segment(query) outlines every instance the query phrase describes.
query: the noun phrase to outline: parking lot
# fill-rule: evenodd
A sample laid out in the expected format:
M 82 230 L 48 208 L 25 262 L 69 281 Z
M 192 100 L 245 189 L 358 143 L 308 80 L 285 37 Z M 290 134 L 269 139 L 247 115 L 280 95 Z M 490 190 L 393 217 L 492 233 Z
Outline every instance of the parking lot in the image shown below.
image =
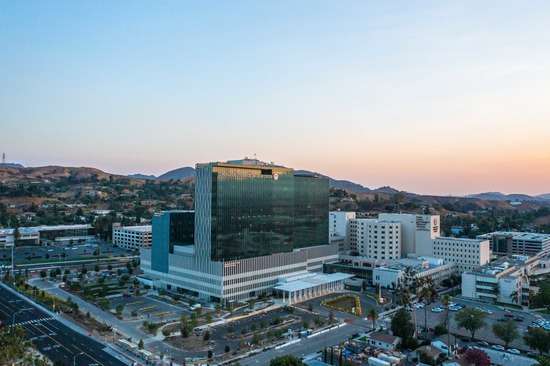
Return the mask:
M 92 239 L 84 243 L 80 243 L 46 246 L 32 246 L 16 247 L 14 254 L 16 264 L 24 264 L 42 262 L 64 261 L 75 260 L 86 258 L 93 257 L 97 254 L 100 256 L 125 256 L 131 254 L 131 252 L 100 240 Z M 11 264 L 11 248 L 2 248 L 0 251 L 0 262 L 4 264 Z
M 123 296 L 110 298 L 111 308 L 116 309 L 117 305 L 122 305 L 124 309 L 122 315 L 124 320 L 146 320 L 152 322 L 165 322 L 180 319 L 181 315 L 185 314 L 189 315 L 191 311 L 182 305 L 178 304 L 171 304 L 166 301 L 162 301 L 150 296 L 135 296 L 133 295 L 128 297 Z
M 492 304 L 484 304 L 467 300 L 456 299 L 452 302 L 471 308 L 478 308 L 482 310 L 486 313 L 485 322 L 485 326 L 476 332 L 475 338 L 480 341 L 485 341 L 491 344 L 505 344 L 495 336 L 492 330 L 493 324 L 508 320 L 512 320 L 517 324 L 520 337 L 510 344 L 511 347 L 524 351 L 530 351 L 528 347 L 523 343 L 522 335 L 527 332 L 528 326 L 533 322 L 537 320 L 537 316 L 518 310 L 505 310 Z M 425 323 L 425 315 L 427 315 L 427 322 L 428 328 L 432 330 L 439 324 L 444 323 L 446 315 L 446 309 L 438 313 L 435 309 L 444 307 L 440 302 L 436 302 L 424 308 L 414 310 L 413 322 L 416 319 L 417 331 L 423 331 Z M 470 337 L 470 333 L 466 330 L 457 326 L 454 317 L 458 311 L 449 311 L 450 327 L 450 333 L 466 340 Z

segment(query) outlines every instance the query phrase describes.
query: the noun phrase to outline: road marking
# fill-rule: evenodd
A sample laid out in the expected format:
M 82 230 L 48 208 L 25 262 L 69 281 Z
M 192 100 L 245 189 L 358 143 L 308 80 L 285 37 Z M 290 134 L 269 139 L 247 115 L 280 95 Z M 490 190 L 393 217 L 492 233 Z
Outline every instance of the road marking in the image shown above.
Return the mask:
M 19 322 L 16 323 L 12 325 L 10 325 L 10 327 L 13 326 L 25 325 L 32 324 L 37 324 L 45 321 L 54 320 L 54 318 L 52 317 L 42 317 L 44 318 L 35 319 L 27 321 Z

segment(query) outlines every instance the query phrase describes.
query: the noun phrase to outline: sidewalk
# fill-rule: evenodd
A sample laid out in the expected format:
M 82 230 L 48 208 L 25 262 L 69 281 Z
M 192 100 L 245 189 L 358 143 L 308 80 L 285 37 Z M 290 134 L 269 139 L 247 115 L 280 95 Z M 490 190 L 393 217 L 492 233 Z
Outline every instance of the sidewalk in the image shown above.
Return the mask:
M 64 299 L 70 298 L 78 305 L 80 310 L 84 312 L 89 312 L 91 316 L 98 321 L 113 327 L 117 332 L 122 333 L 125 337 L 129 337 L 138 342 L 141 338 L 146 344 L 151 336 L 140 330 L 138 324 L 134 324 L 128 323 L 119 319 L 114 315 L 108 312 L 106 312 L 94 305 L 83 300 L 79 297 L 62 289 L 57 285 L 45 280 L 35 278 L 28 281 L 30 284 L 50 294 L 58 297 Z

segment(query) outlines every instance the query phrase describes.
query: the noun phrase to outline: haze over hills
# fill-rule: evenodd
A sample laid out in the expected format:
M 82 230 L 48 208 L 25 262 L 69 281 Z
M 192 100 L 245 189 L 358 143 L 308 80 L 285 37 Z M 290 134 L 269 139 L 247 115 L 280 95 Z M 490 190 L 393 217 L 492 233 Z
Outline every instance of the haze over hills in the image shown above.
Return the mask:
M 59 166 L 25 167 L 19 164 L 5 164 L 0 166 L 0 181 L 4 182 L 29 181 L 40 179 L 51 179 L 72 177 L 76 179 L 94 177 L 98 179 L 109 179 L 110 176 L 118 178 L 125 177 L 117 174 L 111 174 L 95 168 L 85 167 L 67 167 Z M 345 190 L 351 193 L 359 194 L 378 193 L 382 193 L 391 195 L 396 193 L 403 192 L 389 186 L 385 186 L 373 189 L 348 180 L 337 179 L 318 173 L 306 170 L 296 170 L 297 173 L 312 174 L 316 174 L 328 178 L 330 187 L 332 188 Z M 484 192 L 464 196 L 464 198 L 477 199 L 487 201 L 511 201 L 534 202 L 550 202 L 550 193 L 534 196 L 523 194 L 506 194 L 499 192 Z M 180 180 L 192 180 L 195 176 L 195 169 L 192 167 L 182 167 L 167 172 L 159 176 L 136 173 L 126 176 L 129 178 L 141 180 L 155 180 L 159 181 Z M 408 192 L 404 192 L 406 195 L 415 196 L 415 193 Z M 431 195 L 425 195 L 427 198 Z
M 550 194 L 543 194 L 536 196 L 532 196 L 524 194 L 506 194 L 499 192 L 483 192 L 485 193 L 471 194 L 465 197 L 471 198 L 475 198 L 487 200 L 500 201 L 531 201 L 550 200 Z

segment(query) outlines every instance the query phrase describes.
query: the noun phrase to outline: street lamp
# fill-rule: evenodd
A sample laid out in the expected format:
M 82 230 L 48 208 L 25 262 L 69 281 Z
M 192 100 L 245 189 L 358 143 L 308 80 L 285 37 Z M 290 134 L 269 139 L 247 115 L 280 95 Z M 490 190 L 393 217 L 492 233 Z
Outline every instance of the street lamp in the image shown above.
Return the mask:
M 73 366 L 76 366 L 76 361 L 77 357 L 86 354 L 83 352 L 81 352 L 73 356 Z

